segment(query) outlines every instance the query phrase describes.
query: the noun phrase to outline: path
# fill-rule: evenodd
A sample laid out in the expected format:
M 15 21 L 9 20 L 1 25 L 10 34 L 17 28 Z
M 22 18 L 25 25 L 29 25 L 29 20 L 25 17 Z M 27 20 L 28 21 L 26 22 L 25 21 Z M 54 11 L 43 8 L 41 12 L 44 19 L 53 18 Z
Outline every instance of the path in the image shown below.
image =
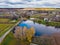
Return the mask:
M 0 38 L 0 44 L 4 39 L 14 27 L 20 23 L 20 21 L 18 22 L 9 30 L 2 36 Z

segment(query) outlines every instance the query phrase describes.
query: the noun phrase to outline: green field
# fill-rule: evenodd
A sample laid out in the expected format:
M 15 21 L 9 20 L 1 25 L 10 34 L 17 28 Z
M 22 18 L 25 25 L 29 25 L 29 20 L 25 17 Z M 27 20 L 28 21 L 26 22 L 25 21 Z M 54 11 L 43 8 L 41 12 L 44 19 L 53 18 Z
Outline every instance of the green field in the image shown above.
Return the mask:
M 14 25 L 19 21 L 17 20 L 13 20 L 6 18 L 0 18 L 0 37 L 7 31 L 11 28 L 14 26 L 12 25 Z
M 10 44 L 14 45 L 15 42 L 16 44 L 16 41 L 13 35 L 14 34 L 10 32 L 5 38 L 1 44 L 2 45 L 12 45 Z
M 10 20 L 11 19 L 1 18 L 0 17 L 0 22 L 9 22 Z
M 27 40 L 23 41 L 17 40 L 14 36 L 12 32 L 10 32 L 5 38 L 1 44 L 0 45 L 29 45 L 29 42 L 25 41 Z
M 0 36 L 1 36 L 13 26 L 15 24 L 0 24 Z
M 7 31 L 13 27 L 19 20 L 13 20 L 5 18 L 0 18 L 0 37 L 4 35 Z M 12 45 L 10 44 L 15 45 L 16 41 L 15 43 L 15 39 L 12 33 L 10 32 L 5 38 L 1 44 L 0 45 Z M 6 22 L 6 23 L 5 24 L 5 22 Z

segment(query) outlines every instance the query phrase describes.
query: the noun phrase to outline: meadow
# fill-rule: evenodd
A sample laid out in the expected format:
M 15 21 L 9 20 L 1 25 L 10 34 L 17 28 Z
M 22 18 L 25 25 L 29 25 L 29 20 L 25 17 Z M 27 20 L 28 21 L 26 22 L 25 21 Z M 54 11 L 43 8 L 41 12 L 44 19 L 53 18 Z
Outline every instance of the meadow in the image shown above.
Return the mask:
M 17 23 L 15 22 L 19 22 L 17 21 L 15 21 L 7 18 L 0 18 L 0 37 L 11 28 Z M 14 21 L 14 22 L 13 23 L 13 21 Z
M 7 31 L 15 24 L 0 24 L 0 37 Z
M 10 20 L 11 19 L 1 18 L 0 17 L 0 22 L 9 22 Z

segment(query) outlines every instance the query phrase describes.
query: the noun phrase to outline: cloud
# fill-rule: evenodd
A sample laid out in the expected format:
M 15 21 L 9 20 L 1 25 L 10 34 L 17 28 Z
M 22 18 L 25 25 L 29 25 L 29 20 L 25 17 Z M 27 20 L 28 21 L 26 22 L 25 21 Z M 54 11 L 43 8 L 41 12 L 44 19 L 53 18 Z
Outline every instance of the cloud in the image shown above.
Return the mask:
M 60 0 L 0 0 L 0 8 L 43 8 L 41 7 L 46 8 L 60 8 Z

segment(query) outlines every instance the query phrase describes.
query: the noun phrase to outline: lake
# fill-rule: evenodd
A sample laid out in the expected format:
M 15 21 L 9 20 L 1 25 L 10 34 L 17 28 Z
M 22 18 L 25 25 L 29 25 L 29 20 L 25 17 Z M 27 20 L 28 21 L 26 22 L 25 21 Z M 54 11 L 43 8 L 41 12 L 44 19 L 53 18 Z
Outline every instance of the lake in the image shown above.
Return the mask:
M 22 27 L 26 26 L 28 28 L 34 27 L 35 29 L 35 33 L 36 31 L 35 36 L 47 35 L 51 35 L 51 34 L 60 32 L 60 28 L 56 28 L 51 26 L 48 26 L 34 22 L 30 20 L 25 20 L 27 21 L 23 21 L 18 24 L 18 26 Z

